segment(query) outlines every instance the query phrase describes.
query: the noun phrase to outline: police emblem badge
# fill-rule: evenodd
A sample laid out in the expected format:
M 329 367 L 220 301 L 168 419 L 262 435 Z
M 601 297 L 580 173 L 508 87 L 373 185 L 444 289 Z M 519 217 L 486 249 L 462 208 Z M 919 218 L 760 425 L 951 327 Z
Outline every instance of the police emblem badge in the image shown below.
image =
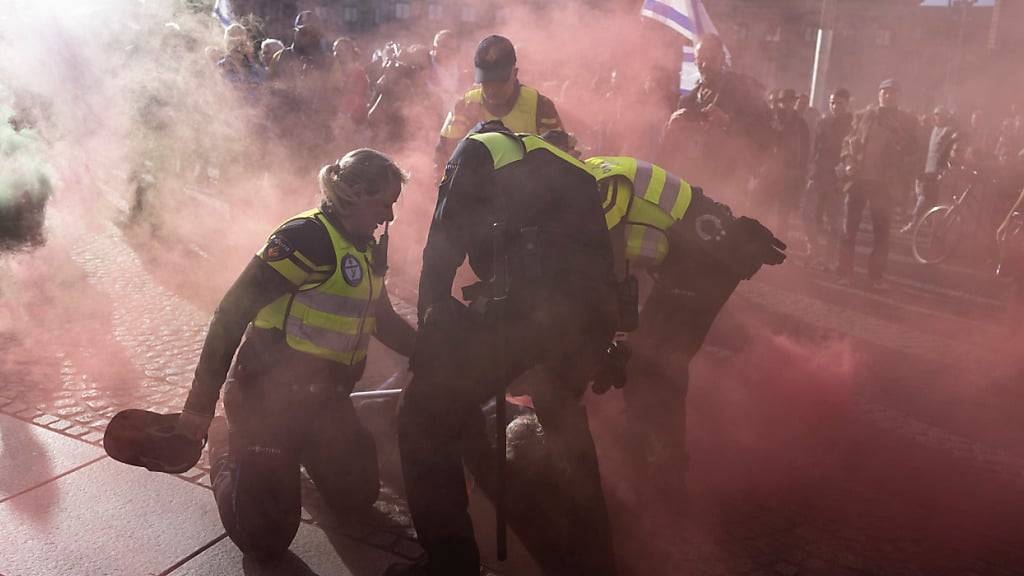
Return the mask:
M 345 280 L 349 285 L 354 287 L 359 285 L 363 278 L 363 269 L 357 258 L 350 254 L 346 254 L 342 259 L 341 263 L 342 269 L 342 274 Z

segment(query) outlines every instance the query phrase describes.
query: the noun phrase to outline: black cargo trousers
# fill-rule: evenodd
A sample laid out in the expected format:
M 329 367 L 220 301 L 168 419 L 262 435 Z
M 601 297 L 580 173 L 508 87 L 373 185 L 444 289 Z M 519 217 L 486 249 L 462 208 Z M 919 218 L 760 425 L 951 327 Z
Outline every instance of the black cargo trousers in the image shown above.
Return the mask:
M 686 443 L 687 429 L 687 395 L 690 382 L 689 365 L 702 346 L 716 319 L 738 284 L 738 278 L 721 265 L 700 260 L 678 251 L 668 255 L 670 270 L 660 275 L 642 308 L 638 330 L 629 337 L 633 355 L 629 363 L 628 384 L 622 389 L 627 407 L 627 432 L 636 449 L 634 456 L 643 459 L 639 467 L 660 489 L 675 489 L 685 480 L 688 459 Z
M 399 409 L 399 443 L 407 498 L 421 546 L 428 552 L 430 573 L 448 576 L 478 576 L 480 560 L 468 507 L 463 458 L 487 458 L 467 447 L 481 431 L 481 406 L 496 395 L 497 379 L 506 386 L 533 367 L 544 371 L 545 386 L 531 394 L 538 419 L 544 429 L 545 447 L 554 461 L 563 463 L 550 486 L 567 501 L 558 566 L 544 566 L 547 574 L 600 576 L 616 574 L 607 509 L 601 487 L 597 457 L 582 397 L 595 368 L 614 333 L 614 316 L 580 303 L 587 299 L 580 297 L 576 303 L 535 307 L 508 304 L 500 324 L 492 307 L 482 316 L 453 300 L 439 314 L 432 310 L 420 329 L 412 367 L 415 376 L 404 393 Z M 504 377 L 497 370 L 497 337 L 503 333 Z M 516 528 L 517 504 L 509 501 L 509 524 Z M 465 462 L 475 473 L 479 462 Z M 489 479 L 479 478 L 486 492 Z
M 300 466 L 304 467 L 331 511 L 336 514 L 367 509 L 376 501 L 380 484 L 375 444 L 371 435 L 357 419 L 349 394 L 356 380 L 338 382 L 336 372 L 329 375 L 305 358 L 306 354 L 290 350 L 254 351 L 244 345 L 227 378 L 224 399 L 229 430 L 226 454 L 214 454 L 215 446 L 211 446 L 211 472 L 214 494 L 222 522 L 228 535 L 243 553 L 258 558 L 271 558 L 287 551 L 298 529 L 301 515 L 301 489 Z

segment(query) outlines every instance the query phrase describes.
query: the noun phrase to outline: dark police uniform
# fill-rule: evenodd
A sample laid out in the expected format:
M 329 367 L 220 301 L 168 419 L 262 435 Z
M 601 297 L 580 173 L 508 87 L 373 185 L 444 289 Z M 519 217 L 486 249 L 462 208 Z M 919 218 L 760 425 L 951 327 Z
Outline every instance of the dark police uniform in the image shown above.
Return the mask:
M 245 554 L 261 557 L 273 556 L 287 550 L 300 522 L 300 464 L 304 466 L 328 505 L 335 511 L 371 506 L 379 491 L 376 450 L 371 436 L 358 421 L 348 395 L 363 373 L 368 336 L 374 335 L 399 353 L 410 354 L 415 333 L 393 310 L 383 286 L 383 271 L 374 271 L 373 238 L 350 238 L 328 205 L 293 218 L 277 229 L 229 290 L 215 312 L 185 408 L 194 413 L 212 416 L 226 372 L 225 407 L 230 431 L 227 450 L 211 444 L 211 476 L 221 518 L 228 535 Z M 231 362 L 244 331 L 245 339 L 232 366 Z
M 607 515 L 598 473 L 596 454 L 581 399 L 598 361 L 613 337 L 617 316 L 612 253 L 596 182 L 581 163 L 535 136 L 511 134 L 499 123 L 490 123 L 458 145 L 446 169 L 425 251 L 419 291 L 421 330 L 412 364 L 414 376 L 402 400 L 399 416 L 399 442 L 408 501 L 420 542 L 428 553 L 430 574 L 477 576 L 480 561 L 468 510 L 460 444 L 483 403 L 494 396 L 495 380 L 506 384 L 533 367 L 545 373 L 548 384 L 532 394 L 548 447 L 575 468 L 562 477 L 559 492 L 571 501 L 567 539 L 558 574 L 614 574 L 614 566 Z M 477 276 L 488 280 L 471 310 L 450 297 L 455 271 L 467 257 Z M 497 284 L 495 262 L 507 268 L 507 299 L 501 322 L 495 322 L 493 304 L 477 312 Z M 505 258 L 495 256 L 495 222 L 502 223 Z M 573 486 L 563 483 L 571 475 Z
M 750 278 L 764 264 L 779 264 L 784 260 L 783 247 L 767 229 L 754 220 L 734 217 L 730 209 L 706 196 L 701 189 L 651 163 L 631 157 L 596 157 L 585 160 L 602 190 L 607 228 L 611 231 L 620 277 L 627 270 L 643 269 L 655 280 L 642 311 L 637 331 L 629 338 L 633 355 L 629 363 L 629 385 L 623 389 L 635 456 L 644 458 L 643 468 L 651 471 L 652 480 L 676 493 L 685 477 L 686 399 L 689 381 L 689 363 L 700 348 L 718 314 L 741 280 Z

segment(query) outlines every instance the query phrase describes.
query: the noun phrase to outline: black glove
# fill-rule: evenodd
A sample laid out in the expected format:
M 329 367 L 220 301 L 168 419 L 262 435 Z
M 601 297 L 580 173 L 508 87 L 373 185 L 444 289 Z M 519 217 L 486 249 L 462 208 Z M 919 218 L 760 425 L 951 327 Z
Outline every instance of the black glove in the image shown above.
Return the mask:
M 449 298 L 432 305 L 423 311 L 413 353 L 409 365 L 412 373 L 434 372 L 445 369 L 451 363 L 452 351 L 461 349 L 463 339 L 472 334 L 480 332 L 472 326 L 480 322 L 479 317 L 454 297 Z
M 777 265 L 782 263 L 786 257 L 785 250 L 787 246 L 758 221 L 744 216 L 736 219 L 729 226 L 724 239 L 725 251 L 731 255 L 726 262 L 742 279 L 749 279 L 759 270 L 762 265 Z
M 627 366 L 632 353 L 629 347 L 625 342 L 613 342 L 610 347 L 606 350 L 606 354 L 593 379 L 592 389 L 595 394 L 602 395 L 613 388 L 620 389 L 627 383 Z

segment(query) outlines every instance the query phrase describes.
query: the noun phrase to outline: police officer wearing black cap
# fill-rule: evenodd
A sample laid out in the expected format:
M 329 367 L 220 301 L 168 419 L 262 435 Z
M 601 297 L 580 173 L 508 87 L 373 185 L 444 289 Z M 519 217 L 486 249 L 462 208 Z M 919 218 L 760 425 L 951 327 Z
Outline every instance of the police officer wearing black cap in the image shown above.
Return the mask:
M 512 41 L 502 36 L 492 35 L 483 39 L 476 49 L 474 60 L 476 85 L 454 104 L 442 127 L 436 155 L 437 165 L 442 167 L 458 142 L 478 123 L 498 119 L 512 132 L 519 133 L 541 134 L 549 130 L 562 128 L 561 120 L 553 102 L 536 90 L 519 82 L 516 53 Z
M 544 429 L 546 448 L 560 464 L 553 488 L 565 501 L 566 512 L 557 519 L 566 522 L 558 565 L 545 567 L 554 574 L 599 576 L 615 574 L 610 532 L 595 451 L 582 398 L 614 336 L 618 313 L 612 251 L 595 179 L 581 162 L 534 135 L 514 134 L 498 122 L 488 122 L 459 144 L 446 168 L 424 253 L 418 305 L 421 330 L 411 364 L 414 377 L 405 392 L 399 411 L 399 444 L 408 502 L 420 543 L 427 553 L 424 563 L 389 568 L 388 576 L 409 575 L 478 576 L 479 556 L 468 507 L 462 460 L 467 438 L 481 425 L 481 405 L 497 395 L 504 397 L 503 387 L 530 369 L 546 384 L 530 391 L 539 420 Z M 456 271 L 467 257 L 475 274 L 486 281 L 463 291 L 472 304 L 468 308 L 450 296 Z M 516 516 L 530 511 L 509 509 L 510 524 L 516 528 Z M 488 478 L 476 477 L 486 491 Z

